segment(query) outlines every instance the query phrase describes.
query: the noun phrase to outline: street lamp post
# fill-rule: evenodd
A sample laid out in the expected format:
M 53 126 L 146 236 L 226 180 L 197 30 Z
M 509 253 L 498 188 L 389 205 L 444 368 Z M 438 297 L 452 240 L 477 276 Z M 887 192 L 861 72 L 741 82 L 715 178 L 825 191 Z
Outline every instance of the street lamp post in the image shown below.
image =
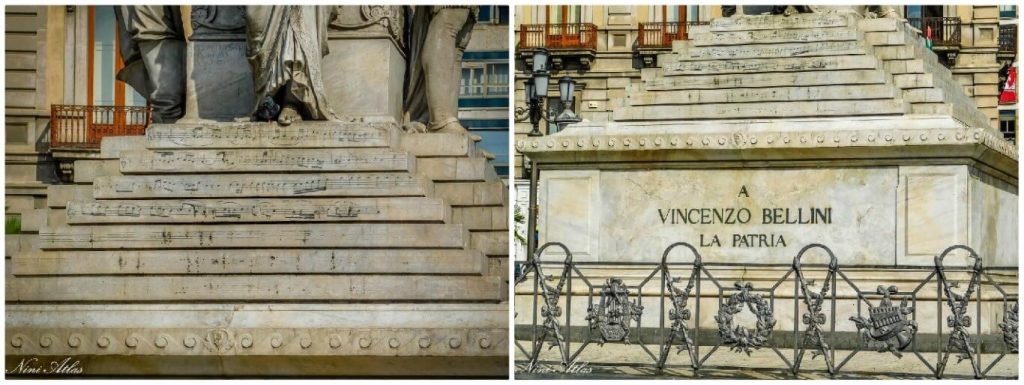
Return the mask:
M 543 135 L 539 128 L 539 124 L 543 120 L 555 123 L 560 130 L 569 124 L 581 121 L 571 110 L 574 96 L 576 81 L 567 75 L 559 80 L 559 87 L 561 106 L 561 112 L 552 118 L 545 110 L 545 100 L 548 96 L 548 92 L 550 81 L 550 73 L 548 69 L 549 52 L 543 48 L 538 48 L 533 53 L 533 60 L 530 78 L 526 80 L 524 84 L 527 109 L 526 113 L 532 126 L 531 131 L 526 135 L 534 137 Z

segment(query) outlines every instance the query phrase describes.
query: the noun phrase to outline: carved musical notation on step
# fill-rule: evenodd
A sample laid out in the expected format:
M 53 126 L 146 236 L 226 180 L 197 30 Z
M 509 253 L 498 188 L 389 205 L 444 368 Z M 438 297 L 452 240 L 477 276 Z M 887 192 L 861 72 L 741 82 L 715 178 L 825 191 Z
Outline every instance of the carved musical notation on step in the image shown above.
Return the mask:
M 278 197 L 301 196 L 424 196 L 429 184 L 408 173 L 359 173 L 334 175 L 306 174 L 213 175 L 128 176 L 97 177 L 94 183 L 94 197 L 98 199 L 139 198 L 207 198 L 230 197 Z
M 120 161 L 120 172 L 128 173 L 172 172 L 176 173 L 203 172 L 291 171 L 408 171 L 412 168 L 413 157 L 407 154 L 392 152 L 377 148 L 356 148 L 352 149 L 272 149 L 135 151 L 124 153 Z
M 392 247 L 397 248 L 461 248 L 466 246 L 468 235 L 460 225 L 395 223 L 373 224 L 273 224 L 137 225 L 73 226 L 40 229 L 40 250 L 98 249 L 234 248 L 291 248 L 295 247 L 332 248 Z
M 837 56 L 835 57 L 820 57 L 798 58 L 718 60 L 679 62 L 667 64 L 664 68 L 665 75 L 693 75 L 727 73 L 793 72 L 850 69 L 874 69 L 877 65 L 877 61 L 874 57 L 866 56 Z
M 804 57 L 834 55 L 846 55 L 867 54 L 861 42 L 853 41 L 828 41 L 824 42 L 777 44 L 767 45 L 717 46 L 693 47 L 679 54 L 679 58 L 683 60 L 705 60 L 728 59 Z
M 328 198 L 324 199 L 239 199 L 227 200 L 221 199 L 177 200 L 123 200 L 77 201 L 69 202 L 67 208 L 68 224 L 127 223 L 190 223 L 239 222 L 342 222 L 365 221 L 430 221 L 439 222 L 445 219 L 445 206 L 440 200 L 424 198 L 359 198 L 337 199 Z
M 821 29 L 773 29 L 744 31 L 710 32 L 706 38 L 698 39 L 692 42 L 697 46 L 709 46 L 774 43 L 827 41 L 842 41 L 859 40 L 858 31 L 850 28 L 823 28 Z
M 230 125 L 189 125 L 185 124 L 155 125 L 147 128 L 147 148 L 179 148 L 188 147 L 211 148 L 251 148 L 280 146 L 320 148 L 331 147 L 376 147 L 388 145 L 388 123 L 342 122 L 303 122 L 289 126 L 261 123 L 238 123 Z

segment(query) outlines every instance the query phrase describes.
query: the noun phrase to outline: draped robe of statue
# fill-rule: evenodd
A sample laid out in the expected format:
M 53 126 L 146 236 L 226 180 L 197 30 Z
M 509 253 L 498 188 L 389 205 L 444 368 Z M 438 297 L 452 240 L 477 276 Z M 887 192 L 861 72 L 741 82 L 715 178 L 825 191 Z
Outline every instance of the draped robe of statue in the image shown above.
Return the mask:
M 186 54 L 182 18 L 179 6 L 115 6 L 114 10 L 119 36 L 119 50 L 124 61 L 124 66 L 116 75 L 117 79 L 125 82 L 147 99 L 153 110 L 153 121 L 159 123 L 174 122 L 184 114 L 185 80 L 184 73 Z
M 327 35 L 327 25 L 334 7 L 314 6 L 285 6 L 246 6 L 247 36 L 247 55 L 253 74 L 256 98 L 253 110 L 256 116 L 268 96 L 285 108 L 291 103 L 305 119 L 319 120 L 336 119 L 327 102 L 323 81 L 322 57 L 328 54 Z
M 464 133 L 467 131 L 459 123 L 457 114 L 462 55 L 470 40 L 472 29 L 477 19 L 479 6 L 414 6 L 408 34 L 409 48 L 406 82 L 405 110 L 410 123 L 419 123 L 424 125 L 428 131 Z

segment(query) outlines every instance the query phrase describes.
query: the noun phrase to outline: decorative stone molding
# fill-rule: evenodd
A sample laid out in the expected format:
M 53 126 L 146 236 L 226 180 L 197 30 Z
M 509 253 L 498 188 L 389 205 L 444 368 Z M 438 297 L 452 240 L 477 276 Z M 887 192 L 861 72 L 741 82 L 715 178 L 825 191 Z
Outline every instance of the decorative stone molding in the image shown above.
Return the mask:
M 129 354 L 162 355 L 318 355 L 457 356 L 499 356 L 507 354 L 507 331 L 500 329 L 369 329 L 365 330 L 305 329 L 134 329 L 124 328 L 112 329 L 84 328 L 80 329 L 7 329 L 9 337 L 8 355 L 122 355 Z M 434 345 L 433 341 L 445 341 Z M 121 341 L 118 345 L 111 341 Z
M 405 14 L 402 6 L 389 5 L 363 5 L 359 6 L 337 6 L 328 27 L 336 31 L 349 32 L 366 32 L 371 33 L 381 31 L 385 32 L 402 47 L 405 21 Z

